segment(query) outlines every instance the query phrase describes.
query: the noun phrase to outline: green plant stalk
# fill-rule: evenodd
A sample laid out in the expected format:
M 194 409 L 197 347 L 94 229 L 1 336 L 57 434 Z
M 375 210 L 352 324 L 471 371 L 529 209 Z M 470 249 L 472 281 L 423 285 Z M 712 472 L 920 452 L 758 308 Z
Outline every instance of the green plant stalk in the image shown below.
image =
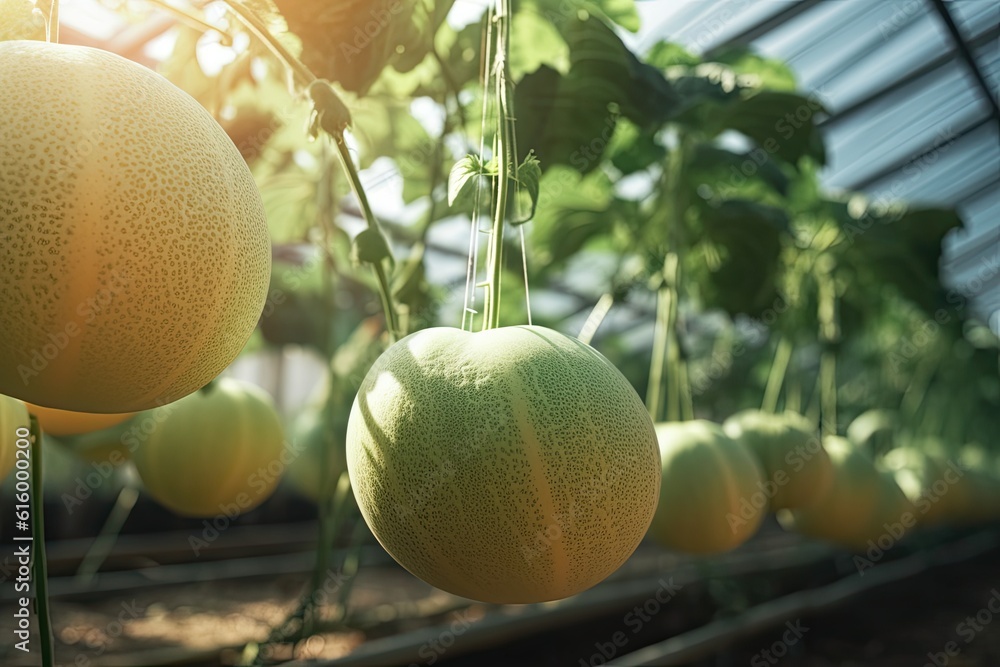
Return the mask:
M 690 389 L 689 374 L 689 369 L 687 361 L 682 359 L 679 364 L 678 368 L 680 376 L 679 382 L 681 387 L 688 389 L 681 396 L 681 419 L 684 421 L 690 421 L 694 419 L 693 397 Z
M 762 402 L 761 410 L 772 414 L 776 412 L 781 388 L 786 376 L 793 349 L 791 341 L 785 336 L 780 336 L 775 353 L 774 360 L 770 369 Z
M 191 27 L 204 32 L 215 32 L 221 36 L 220 45 L 228 47 L 233 45 L 233 38 L 231 34 L 219 28 L 208 23 L 199 17 L 188 11 L 170 4 L 164 0 L 147 0 L 148 3 L 154 5 L 175 18 L 179 21 Z
M 318 78 L 309 68 L 297 58 L 278 40 L 272 34 L 265 24 L 252 12 L 235 0 L 222 0 L 232 10 L 251 33 L 259 39 L 272 54 L 288 68 L 305 88 Z
M 785 410 L 797 413 L 801 412 L 802 394 L 802 385 L 801 378 L 798 373 L 791 373 L 788 377 L 788 388 L 786 392 Z
M 234 0 L 224 0 L 225 4 L 232 10 L 251 33 L 261 40 L 276 58 L 286 66 L 305 89 L 317 79 L 315 74 L 276 39 L 263 22 L 252 12 Z M 364 218 L 370 228 L 379 229 L 378 223 L 372 211 L 357 169 L 348 151 L 344 137 L 341 135 L 334 138 L 342 164 L 348 176 L 352 191 L 359 202 Z M 399 333 L 397 315 L 387 275 L 383 266 L 379 264 L 374 267 L 382 304 L 385 313 L 390 342 L 395 342 Z
M 30 450 L 32 462 L 31 471 L 31 503 L 34 514 L 32 525 L 32 540 L 34 555 L 32 562 L 32 572 L 34 577 L 36 610 L 39 626 L 40 651 L 42 667 L 54 667 L 54 645 L 48 592 L 47 565 L 44 524 L 44 487 L 42 443 L 42 435 L 37 418 L 31 414 L 30 419 Z
M 825 437 L 837 434 L 837 395 L 836 372 L 836 353 L 831 350 L 824 350 L 821 355 L 820 379 L 821 423 L 821 434 Z
M 484 321 L 484 329 L 492 329 L 500 326 L 500 304 L 502 284 L 503 256 L 503 239 L 509 193 L 512 161 L 512 145 L 507 75 L 509 15 L 509 0 L 499 0 L 499 11 L 496 18 L 497 28 L 497 56 L 495 77 L 496 85 L 495 90 L 498 102 L 498 118 L 496 144 L 498 159 L 496 196 L 488 257 L 490 278 L 487 289 L 486 317 Z
M 126 486 L 119 492 L 116 502 L 97 536 L 81 562 L 76 573 L 76 580 L 83 582 L 88 582 L 92 580 L 110 553 L 122 529 L 137 501 L 139 496 L 138 490 L 133 486 Z
M 651 417 L 655 423 L 663 419 L 664 391 L 665 387 L 664 376 L 666 368 L 666 359 L 670 327 L 669 319 L 670 307 L 669 289 L 662 285 L 656 292 L 656 310 L 654 330 L 654 337 L 647 390 L 646 405 Z
M 59 25 L 60 21 L 59 16 L 60 15 L 59 0 L 51 0 L 49 16 L 48 17 L 48 25 L 47 40 L 53 43 L 59 43 Z

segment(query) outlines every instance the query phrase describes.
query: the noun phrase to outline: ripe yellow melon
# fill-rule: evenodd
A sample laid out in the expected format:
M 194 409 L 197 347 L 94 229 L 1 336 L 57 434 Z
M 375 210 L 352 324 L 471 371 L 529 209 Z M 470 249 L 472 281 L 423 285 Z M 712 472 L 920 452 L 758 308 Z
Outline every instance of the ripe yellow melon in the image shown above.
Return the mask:
M 193 98 L 145 67 L 100 50 L 30 41 L 0 41 L 0 188 L 0 392 L 38 405 L 81 412 L 120 413 L 150 408 L 181 398 L 210 381 L 236 357 L 253 331 L 263 307 L 270 277 L 270 251 L 263 206 L 247 164 L 220 126 Z
M 134 413 L 113 413 L 109 414 L 77 412 L 61 410 L 28 404 L 29 411 L 38 419 L 40 428 L 49 435 L 57 436 L 77 435 L 102 430 L 118 424 L 131 417 Z
M 178 514 L 199 517 L 212 517 L 224 514 L 233 517 L 257 506 L 271 495 L 288 464 L 280 420 L 268 393 L 253 385 L 224 377 L 205 388 L 174 403 L 157 409 L 145 423 L 150 425 L 134 435 L 132 459 L 145 488 L 155 500 Z
M 719 425 L 703 420 L 656 424 L 662 465 L 660 500 L 648 534 L 671 549 L 702 554 L 727 551 L 743 543 L 756 532 L 768 511 L 767 500 L 763 493 L 764 471 L 756 459 L 742 443 L 727 436 Z M 755 506 L 755 498 L 762 499 Z
M 757 410 L 746 410 L 733 415 L 722 424 L 726 434 L 746 445 L 761 463 L 774 492 L 770 500 L 770 509 L 795 508 L 807 506 L 825 494 L 832 482 L 833 470 L 828 454 L 823 448 L 816 427 L 806 418 L 796 413 L 770 414 Z
M 530 603 L 564 598 L 589 588 L 618 568 L 638 546 L 654 514 L 660 485 L 659 457 L 653 425 L 639 397 L 623 375 L 599 353 L 577 340 L 542 327 L 517 326 L 472 333 L 450 328 L 434 328 L 414 333 L 393 345 L 377 360 L 362 383 L 351 412 L 347 434 L 347 459 L 351 482 L 363 516 L 382 545 L 405 568 L 428 583 L 460 596 L 496 603 Z
M 913 505 L 889 473 L 878 470 L 872 458 L 863 450 L 844 438 L 832 436 L 824 439 L 823 444 L 830 457 L 834 470 L 833 482 L 827 493 L 814 503 L 798 510 L 782 510 L 778 512 L 778 520 L 786 529 L 793 529 L 803 534 L 839 544 L 852 549 L 863 550 L 869 547 L 869 541 L 876 543 L 885 536 L 893 542 L 901 536 L 893 534 L 893 527 L 899 525 L 903 534 L 917 521 Z
M 14 467 L 16 462 L 15 456 L 16 443 L 19 438 L 17 433 L 19 429 L 30 429 L 29 414 L 24 403 L 20 401 L 0 394 L 0 483 Z

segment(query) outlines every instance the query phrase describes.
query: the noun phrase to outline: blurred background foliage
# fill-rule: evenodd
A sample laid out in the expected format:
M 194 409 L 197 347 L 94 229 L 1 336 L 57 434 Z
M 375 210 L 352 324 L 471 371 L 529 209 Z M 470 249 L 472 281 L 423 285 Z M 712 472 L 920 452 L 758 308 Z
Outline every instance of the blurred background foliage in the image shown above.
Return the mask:
M 694 414 L 719 420 L 741 408 L 759 406 L 769 383 L 777 387 L 768 401 L 820 419 L 823 357 L 836 360 L 836 432 L 845 433 L 854 419 L 880 413 L 896 441 L 936 438 L 950 448 L 974 441 L 996 451 L 996 417 L 1000 412 L 997 335 L 973 316 L 965 295 L 943 284 L 940 269 L 943 238 L 964 225 L 954 210 L 869 199 L 854 192 L 823 192 L 817 175 L 828 159 L 819 125 L 827 113 L 819 99 L 799 89 L 789 66 L 739 47 L 702 56 L 666 40 L 634 53 L 621 37 L 639 26 L 633 0 L 521 0 L 514 3 L 511 67 L 519 160 L 532 153 L 542 167 L 535 215 L 524 229 L 533 322 L 565 330 L 577 328 L 601 296 L 614 305 L 592 343 L 622 369 L 640 392 L 662 381 L 661 416 L 668 416 L 688 384 Z M 333 82 L 352 112 L 351 147 L 395 253 L 392 283 L 408 329 L 461 323 L 470 224 L 482 224 L 490 188 L 479 180 L 448 205 L 448 173 L 468 154 L 491 160 L 490 137 L 482 133 L 497 109 L 482 93 L 482 65 L 495 57 L 482 37 L 488 14 L 460 26 L 447 19 L 454 3 L 405 0 L 310 2 L 246 1 L 316 74 Z M 364 225 L 329 148 L 306 140 L 307 104 L 290 94 L 284 72 L 255 39 L 246 40 L 229 63 L 209 76 L 196 55 L 213 34 L 186 27 L 161 71 L 215 112 L 254 170 L 267 208 L 276 251 L 272 295 L 251 349 L 303 345 L 332 360 L 332 383 L 345 411 L 371 356 L 338 354 L 361 341 L 377 347 L 372 327 L 380 308 L 371 278 L 351 264 L 350 241 Z M 504 287 L 504 324 L 526 322 L 520 240 L 511 233 Z M 649 321 L 670 322 L 663 377 L 649 371 L 656 346 Z M 233 36 L 243 29 L 230 19 Z

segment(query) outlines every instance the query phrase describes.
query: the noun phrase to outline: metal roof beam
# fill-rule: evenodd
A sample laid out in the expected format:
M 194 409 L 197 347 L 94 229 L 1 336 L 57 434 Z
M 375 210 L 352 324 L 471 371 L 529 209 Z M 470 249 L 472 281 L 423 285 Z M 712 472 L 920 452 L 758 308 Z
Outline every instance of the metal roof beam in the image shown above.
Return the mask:
M 934 141 L 914 156 L 909 156 L 885 167 L 872 174 L 844 187 L 848 190 L 862 190 L 882 180 L 905 167 L 909 164 L 917 161 L 941 149 L 942 144 L 939 137 L 935 137 Z M 950 143 L 956 142 L 987 124 L 992 118 L 991 115 L 973 122 L 959 132 L 949 138 Z
M 749 44 L 819 4 L 823 0 L 800 0 L 781 10 L 732 37 L 709 49 L 705 52 L 705 56 L 709 57 L 733 46 L 745 46 Z
M 981 69 L 969 44 L 964 37 L 943 0 L 930 0 L 940 16 L 951 36 L 959 53 L 971 71 L 981 91 L 991 107 L 993 118 L 1000 121 L 1000 107 Z
M 952 62 L 954 58 L 954 52 L 948 52 L 936 58 L 902 78 L 884 87 L 877 90 L 840 111 L 834 112 L 817 124 L 821 127 L 825 127 L 840 122 L 861 111 L 868 106 L 894 93 L 921 78 Z M 976 37 L 971 43 L 974 48 L 997 39 L 1000 34 L 1000 25 L 997 25 Z

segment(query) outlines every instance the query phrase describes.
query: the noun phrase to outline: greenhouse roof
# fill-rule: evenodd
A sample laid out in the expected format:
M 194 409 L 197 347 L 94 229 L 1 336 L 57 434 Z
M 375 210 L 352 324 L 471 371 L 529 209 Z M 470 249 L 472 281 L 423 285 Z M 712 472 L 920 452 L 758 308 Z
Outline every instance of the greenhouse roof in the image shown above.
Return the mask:
M 861 0 L 773 2 L 751 2 L 743 0 L 710 0 L 673 3 L 639 3 L 644 25 L 636 41 L 640 50 L 661 39 L 676 41 L 704 54 L 738 43 L 790 64 L 803 89 L 817 96 L 831 116 L 822 122 L 829 160 L 821 180 L 831 190 L 862 191 L 877 199 L 895 199 L 956 207 L 967 225 L 947 238 L 942 268 L 946 282 L 970 298 L 980 315 L 1000 331 L 1000 113 L 996 102 L 1000 75 L 1000 4 L 978 0 L 910 0 L 890 3 Z

